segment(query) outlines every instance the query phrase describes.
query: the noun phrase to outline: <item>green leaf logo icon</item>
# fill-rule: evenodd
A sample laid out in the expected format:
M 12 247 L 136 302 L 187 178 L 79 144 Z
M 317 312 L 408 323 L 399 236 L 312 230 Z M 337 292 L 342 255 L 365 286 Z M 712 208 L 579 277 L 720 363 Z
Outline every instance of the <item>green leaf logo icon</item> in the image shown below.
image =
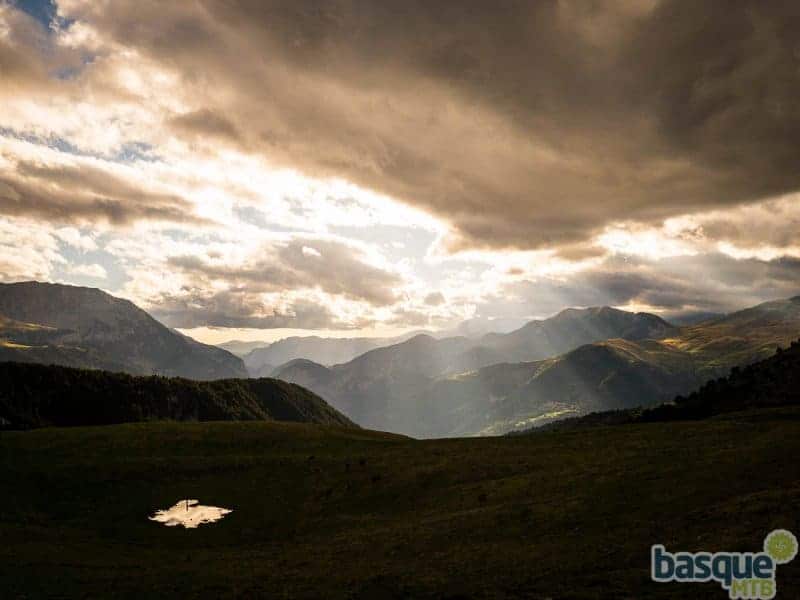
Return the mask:
M 772 531 L 765 539 L 764 544 L 764 551 L 779 565 L 785 564 L 794 559 L 798 551 L 798 539 L 789 531 L 781 529 Z

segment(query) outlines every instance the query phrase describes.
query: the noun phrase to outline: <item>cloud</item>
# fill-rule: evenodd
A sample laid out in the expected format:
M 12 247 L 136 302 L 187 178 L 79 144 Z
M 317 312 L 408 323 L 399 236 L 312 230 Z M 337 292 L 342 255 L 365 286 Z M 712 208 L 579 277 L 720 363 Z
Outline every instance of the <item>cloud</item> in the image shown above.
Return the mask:
M 307 246 L 303 246 L 301 250 L 303 255 L 305 256 L 314 257 L 321 257 L 321 253 L 317 250 L 314 248 Z
M 486 316 L 500 316 L 525 315 L 548 316 L 570 306 L 592 306 L 609 305 L 656 312 L 670 317 L 702 312 L 726 313 L 748 307 L 768 300 L 791 297 L 800 293 L 800 259 L 782 258 L 773 260 L 739 259 L 719 253 L 655 260 L 644 258 L 610 256 L 599 265 L 567 278 L 544 277 L 508 283 L 502 287 L 499 294 L 487 297 L 479 308 L 479 313 Z
M 470 316 L 522 318 L 547 315 L 569 305 L 611 304 L 678 314 L 701 310 L 724 311 L 797 292 L 800 224 L 798 71 L 797 14 L 785 3 L 682 2 L 677 0 L 546 1 L 509 3 L 336 0 L 321 5 L 308 1 L 202 0 L 192 3 L 62 0 L 50 28 L 0 0 L 0 101 L 0 278 L 68 279 L 90 261 L 108 270 L 104 285 L 144 305 L 172 324 L 267 328 L 294 327 L 448 326 Z
M 438 306 L 445 303 L 446 301 L 442 293 L 440 292 L 433 292 L 424 297 L 424 301 L 426 305 L 433 306 Z
M 179 328 L 209 327 L 266 329 L 285 328 L 308 329 L 353 329 L 352 324 L 341 321 L 326 307 L 308 300 L 298 299 L 284 308 L 270 307 L 256 295 L 246 293 L 240 290 L 229 290 L 213 293 L 209 293 L 203 290 L 192 290 L 187 293 L 174 296 L 166 294 L 154 300 L 153 314 L 169 326 Z
M 256 292 L 279 291 L 284 289 L 307 288 L 317 288 L 327 293 L 365 301 L 375 305 L 393 304 L 397 299 L 394 288 L 402 283 L 400 276 L 390 271 L 370 264 L 364 252 L 353 246 L 330 240 L 297 238 L 284 243 L 264 245 L 251 257 L 238 264 L 231 264 L 223 257 L 214 261 L 201 259 L 197 256 L 173 256 L 168 261 L 169 266 L 193 276 L 204 284 L 223 283 Z
M 74 227 L 62 227 L 54 232 L 57 238 L 64 243 L 72 247 L 80 250 L 84 252 L 92 251 L 97 249 L 97 245 L 95 241 L 90 235 L 86 235 Z
M 394 3 L 351 0 L 328 3 L 323 9 L 309 2 L 204 2 L 189 4 L 122 1 L 106 4 L 73 0 L 61 7 L 65 15 L 90 24 L 116 45 L 134 50 L 179 75 L 180 97 L 197 102 L 168 121 L 185 133 L 214 135 L 309 175 L 341 177 L 431 211 L 452 224 L 449 246 L 541 248 L 585 242 L 612 222 L 625 220 L 654 223 L 671 216 L 739 204 L 795 190 L 798 186 L 800 111 L 796 108 L 798 55 L 794 38 L 798 16 L 784 3 L 755 3 L 734 11 L 727 2 L 557 2 L 513 3 L 499 7 L 483 2 L 405 2 L 400 10 Z
M 702 235 L 709 239 L 735 247 L 745 254 L 748 250 L 756 252 L 767 250 L 775 257 L 781 254 L 798 254 L 800 246 L 796 233 L 800 230 L 800 195 L 794 194 L 775 200 L 741 208 L 734 211 L 717 211 L 697 220 L 697 225 Z
M 40 49 L 48 46 L 46 37 L 40 25 L 25 14 L 6 5 L 0 5 L 0 41 L 0 71 L 3 75 L 3 85 L 0 91 L 0 97 L 27 91 L 42 85 L 46 80 L 46 69 Z
M 393 313 L 391 318 L 387 319 L 386 323 L 392 325 L 404 327 L 423 327 L 431 325 L 433 320 L 432 315 L 427 312 L 414 310 L 400 309 Z
M 73 275 L 95 279 L 105 279 L 107 275 L 106 269 L 100 265 L 95 263 L 93 264 L 80 264 L 71 266 L 68 270 Z
M 169 118 L 168 125 L 172 127 L 180 134 L 191 136 L 217 138 L 229 141 L 237 141 L 241 139 L 236 127 L 227 119 L 209 109 L 201 109 Z
M 106 249 L 122 260 L 136 260 L 136 267 L 127 271 L 131 278 L 123 295 L 136 301 L 168 325 L 181 328 L 214 327 L 261 329 L 358 329 L 389 321 L 399 308 L 400 297 L 396 290 L 406 285 L 403 275 L 377 261 L 379 257 L 369 252 L 371 248 L 332 238 L 297 236 L 279 236 L 269 241 L 252 245 L 237 243 L 235 236 L 210 243 L 205 240 L 170 240 L 169 234 L 164 234 L 165 239 L 154 243 L 160 248 L 154 252 L 129 241 L 106 245 Z
M 0 281 L 6 282 L 28 280 L 40 280 L 45 281 L 52 278 L 54 267 L 66 262 L 59 252 L 58 239 L 46 227 L 27 219 L 10 219 L 0 216 Z
M 175 194 L 153 191 L 100 167 L 85 161 L 74 164 L 45 164 L 20 160 L 5 173 L 0 172 L 0 213 L 13 216 L 30 216 L 60 222 L 88 221 L 93 222 L 103 221 L 118 225 L 130 224 L 138 220 L 168 221 L 201 224 L 205 219 L 195 216 L 189 202 Z

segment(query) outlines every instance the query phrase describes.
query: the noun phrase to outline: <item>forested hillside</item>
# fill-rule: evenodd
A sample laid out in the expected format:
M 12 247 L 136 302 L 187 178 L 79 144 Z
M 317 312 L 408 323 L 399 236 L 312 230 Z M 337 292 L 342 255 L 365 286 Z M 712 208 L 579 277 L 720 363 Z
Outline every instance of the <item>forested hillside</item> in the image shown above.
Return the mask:
M 0 362 L 0 420 L 6 428 L 30 428 L 46 426 L 77 426 L 160 420 L 193 421 L 246 420 L 290 421 L 354 426 L 352 422 L 328 405 L 324 400 L 300 386 L 273 379 L 231 379 L 203 382 L 157 376 L 132 376 L 128 374 L 54 366 Z

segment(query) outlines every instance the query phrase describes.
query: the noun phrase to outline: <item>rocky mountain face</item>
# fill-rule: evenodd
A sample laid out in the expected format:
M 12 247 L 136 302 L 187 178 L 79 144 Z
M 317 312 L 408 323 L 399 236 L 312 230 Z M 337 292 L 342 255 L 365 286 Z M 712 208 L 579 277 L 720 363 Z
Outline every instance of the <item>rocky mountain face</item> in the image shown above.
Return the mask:
M 248 376 L 241 360 L 223 349 L 203 344 L 166 327 L 129 301 L 114 297 L 98 289 L 38 282 L 0 284 L 0 360 L 47 363 L 122 371 L 134 374 L 153 374 L 172 375 L 203 380 Z

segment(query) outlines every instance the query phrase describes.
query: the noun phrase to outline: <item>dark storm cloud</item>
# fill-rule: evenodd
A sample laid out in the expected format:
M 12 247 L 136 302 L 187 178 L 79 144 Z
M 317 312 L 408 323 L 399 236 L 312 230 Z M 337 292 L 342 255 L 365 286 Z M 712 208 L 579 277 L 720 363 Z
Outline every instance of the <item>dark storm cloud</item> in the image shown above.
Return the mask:
M 384 305 L 393 304 L 397 298 L 393 288 L 403 283 L 398 275 L 367 263 L 361 252 L 350 246 L 330 240 L 308 239 L 295 239 L 290 242 L 273 246 L 265 246 L 257 259 L 242 265 L 232 265 L 225 262 L 207 262 L 195 256 L 179 256 L 168 259 L 169 265 L 195 277 L 206 283 L 219 282 L 254 293 L 303 288 L 318 288 L 330 294 L 339 295 L 356 300 L 363 300 L 374 305 Z
M 159 220 L 189 223 L 202 223 L 201 219 L 192 216 L 190 204 L 180 196 L 152 192 L 141 188 L 108 171 L 87 165 L 75 166 L 58 165 L 53 166 L 21 161 L 7 172 L 0 172 L 0 213 L 15 216 L 32 216 L 54 221 L 67 222 L 84 219 L 106 221 L 116 224 L 127 224 L 136 220 Z
M 798 242 L 797 233 L 800 229 L 800 197 L 791 196 L 780 202 L 768 202 L 743 214 L 716 214 L 711 218 L 705 219 L 702 225 L 702 234 L 713 240 L 723 240 L 741 248 L 758 248 L 765 245 L 784 250 L 796 246 Z
M 656 221 L 673 215 L 751 201 L 799 188 L 800 110 L 797 105 L 800 10 L 795 2 L 643 0 L 506 2 L 408 0 L 404 2 L 207 0 L 190 4 L 125 0 L 108 4 L 88 3 L 73 15 L 94 23 L 106 34 L 178 70 L 188 88 L 207 91 L 190 127 L 234 139 L 238 131 L 242 146 L 314 175 L 338 175 L 428 209 L 448 220 L 455 227 L 455 246 L 535 247 L 569 245 L 584 240 L 613 220 Z

